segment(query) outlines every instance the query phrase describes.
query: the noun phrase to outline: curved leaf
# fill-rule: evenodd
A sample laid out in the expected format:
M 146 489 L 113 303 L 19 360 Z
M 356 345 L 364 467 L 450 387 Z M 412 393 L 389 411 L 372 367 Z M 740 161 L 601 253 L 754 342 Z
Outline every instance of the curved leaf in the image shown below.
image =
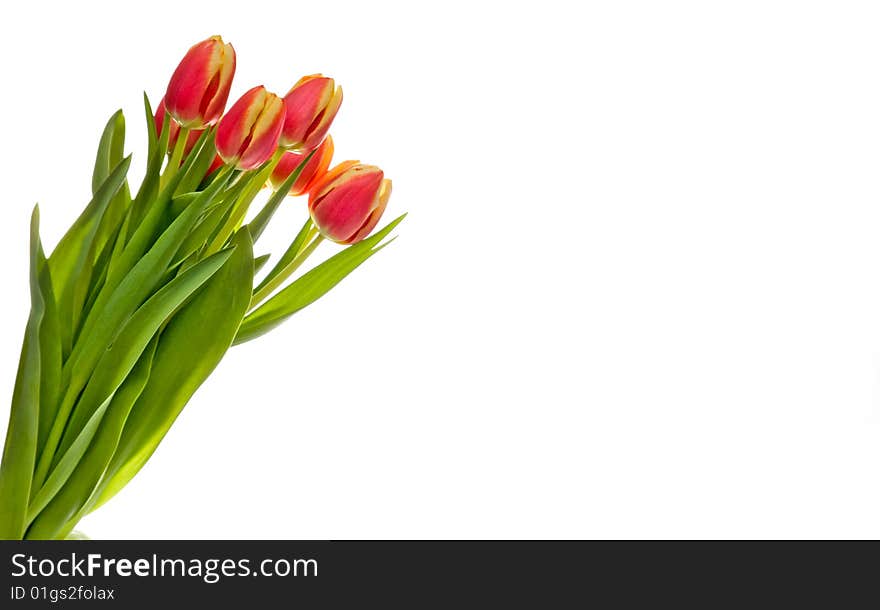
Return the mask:
M 99 359 L 136 308 L 151 294 L 164 275 L 169 263 L 203 208 L 209 204 L 214 194 L 209 188 L 202 193 L 203 199 L 185 210 L 168 228 L 118 285 L 114 286 L 108 278 L 86 320 L 81 333 L 82 338 L 74 347 L 62 371 L 62 386 L 64 390 L 56 417 L 38 461 L 34 477 L 37 484 L 42 484 L 54 457 L 55 451 L 71 411 L 80 393 L 91 376 Z M 121 258 L 126 258 L 127 247 Z M 216 190 L 223 184 L 217 183 Z
M 307 306 L 325 294 L 362 263 L 390 243 L 379 244 L 403 220 L 405 214 L 393 221 L 373 236 L 347 248 L 306 273 L 249 314 L 242 323 L 234 343 L 240 344 L 264 334 L 301 309 Z
M 70 475 L 87 449 L 113 397 L 108 397 L 92 415 L 86 425 L 69 448 L 63 454 L 60 461 L 47 478 L 45 482 L 34 495 L 29 504 L 27 519 L 29 524 L 57 493 Z M 26 537 L 30 539 L 52 537 L 38 532 L 33 532 L 31 527 L 28 532 Z
M 264 230 L 282 202 L 288 194 L 294 183 L 315 153 L 314 149 L 306 157 L 295 169 L 275 192 L 260 211 L 248 225 L 251 232 L 254 243 L 258 241 Z
M 147 301 L 132 315 L 111 345 L 103 354 L 68 420 L 58 453 L 64 452 L 84 426 L 87 419 L 98 406 L 115 392 L 135 365 L 151 339 L 174 311 L 179 307 L 201 286 L 225 264 L 233 252 L 227 249 L 204 260 L 172 280 Z
M 265 254 L 255 258 L 254 263 L 254 274 L 259 273 L 260 269 L 261 270 L 271 257 L 271 254 Z
M 57 296 L 59 315 L 61 320 L 62 342 L 65 354 L 70 352 L 74 328 L 80 312 L 74 308 L 75 295 L 78 290 L 77 285 L 84 282 L 87 287 L 91 274 L 91 268 L 88 259 L 92 244 L 107 206 L 122 185 L 132 159 L 128 157 L 117 165 L 98 190 L 82 214 L 59 242 L 49 259 L 49 264 L 54 285 L 54 291 Z
M 117 166 L 123 157 L 123 153 L 125 134 L 125 119 L 121 109 L 113 114 L 106 124 L 99 143 L 92 179 L 92 191 L 94 195 L 110 174 L 113 168 Z
M 129 411 L 147 383 L 158 337 L 152 340 L 135 367 L 114 395 L 101 420 L 100 425 L 77 465 L 63 486 L 48 503 L 43 497 L 31 503 L 28 520 L 33 521 L 27 533 L 28 538 L 65 538 L 88 508 L 88 501 L 101 478 L 114 452 Z
M 117 493 L 140 469 L 156 448 L 190 398 L 218 364 L 229 347 L 249 303 L 253 278 L 253 259 L 252 242 L 248 231 L 243 227 L 235 236 L 232 243 L 236 248 L 228 261 L 172 319 L 162 333 L 154 360 L 149 382 L 130 413 L 116 452 L 96 493 L 95 509 Z
M 39 412 L 37 454 L 41 451 L 56 415 L 61 387 L 62 351 L 61 334 L 57 309 L 50 270 L 40 246 L 38 256 L 42 263 L 39 281 L 44 304 L 44 313 L 40 328 L 40 354 L 41 358 L 40 377 L 40 408 Z
M 282 256 L 254 290 L 255 294 L 261 292 L 283 272 L 289 264 L 293 262 L 302 250 L 306 243 L 316 231 L 311 218 L 308 218 L 288 248 Z

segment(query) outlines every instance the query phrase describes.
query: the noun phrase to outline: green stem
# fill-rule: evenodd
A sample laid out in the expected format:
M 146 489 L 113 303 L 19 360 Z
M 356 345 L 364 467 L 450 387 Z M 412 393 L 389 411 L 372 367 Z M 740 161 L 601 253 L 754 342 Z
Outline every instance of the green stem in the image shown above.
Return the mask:
M 253 200 L 281 159 L 285 151 L 279 148 L 274 154 L 270 161 L 258 170 L 258 174 L 249 177 L 255 181 L 253 186 L 244 189 L 235 203 L 225 224 L 208 247 L 205 254 L 210 255 L 220 250 L 229 238 L 241 224 Z
M 178 137 L 176 142 L 167 167 L 160 180 L 160 187 L 164 187 L 174 176 L 179 170 L 184 153 L 190 130 L 189 128 L 181 126 L 178 133 Z
M 284 181 L 268 200 L 262 210 L 248 223 L 248 227 L 252 236 L 255 245 L 274 214 L 285 198 L 290 192 L 293 185 L 316 152 L 312 151 L 305 158 Z
M 255 307 L 268 296 L 296 271 L 315 250 L 323 240 L 322 235 L 317 235 L 308 245 L 301 249 L 297 256 L 281 271 L 273 278 L 255 292 L 251 300 L 249 307 L 249 311 Z

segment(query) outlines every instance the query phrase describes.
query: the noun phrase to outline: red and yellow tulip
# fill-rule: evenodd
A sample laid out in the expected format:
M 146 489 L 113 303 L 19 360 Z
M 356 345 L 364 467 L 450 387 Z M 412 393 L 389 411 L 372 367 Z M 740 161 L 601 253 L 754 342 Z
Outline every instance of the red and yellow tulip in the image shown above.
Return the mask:
M 335 144 L 327 134 L 343 97 L 333 80 L 319 75 L 304 77 L 284 99 L 259 86 L 249 90 L 223 116 L 235 68 L 235 50 L 217 36 L 194 45 L 177 67 L 156 110 L 144 95 L 147 154 L 133 156 L 147 161 L 139 186 L 131 177 L 132 155 L 126 155 L 125 119 L 121 110 L 111 115 L 100 138 L 91 183 L 93 198 L 47 258 L 42 249 L 36 207 L 30 225 L 30 295 L 32 304 L 18 368 L 6 440 L 0 456 L 0 539 L 65 539 L 78 522 L 124 487 L 151 456 L 189 400 L 233 346 L 259 338 L 331 290 L 339 281 L 386 246 L 402 215 L 373 233 L 390 197 L 391 183 L 379 168 L 348 160 L 329 170 Z M 254 255 L 256 244 L 288 194 L 309 194 L 308 211 L 298 208 L 304 225 L 258 282 L 254 275 L 269 258 Z M 341 248 L 296 277 L 309 258 L 327 240 L 354 246 Z M 248 212 L 268 181 L 277 187 L 255 215 Z M 41 125 L 47 141 L 52 141 L 54 124 Z M 79 146 L 65 140 L 66 151 L 81 156 Z
M 311 190 L 309 201 L 309 211 L 312 220 L 323 237 L 340 244 L 353 244 L 368 236 L 375 227 L 382 216 L 391 193 L 391 181 L 385 178 L 382 170 L 377 167 L 361 164 L 355 161 L 347 161 L 330 170 L 320 182 Z
M 333 79 L 317 74 L 302 77 L 285 96 L 286 116 L 280 142 L 282 147 L 303 152 L 314 150 L 325 138 L 342 102 L 342 88 L 336 86 Z
M 236 60 L 235 52 L 231 44 L 225 44 L 220 36 L 214 36 L 191 47 L 180 63 L 170 79 L 165 96 L 165 104 L 168 112 L 181 126 L 191 129 L 202 129 L 217 122 L 224 110 L 229 94 L 235 70 Z
M 218 123 L 216 135 L 216 148 L 221 158 L 228 164 L 235 165 L 238 169 L 247 170 L 254 169 L 269 159 L 278 147 L 279 138 L 284 121 L 284 102 L 280 97 L 268 91 L 262 86 L 257 86 L 245 93 L 230 109 Z

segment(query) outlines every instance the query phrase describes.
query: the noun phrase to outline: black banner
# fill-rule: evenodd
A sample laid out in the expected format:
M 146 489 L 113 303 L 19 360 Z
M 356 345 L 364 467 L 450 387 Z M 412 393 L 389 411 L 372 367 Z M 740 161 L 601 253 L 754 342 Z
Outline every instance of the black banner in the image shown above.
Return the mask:
M 279 608 L 393 607 L 414 608 L 444 604 L 454 608 L 493 607 L 575 608 L 603 600 L 603 607 L 630 607 L 634 604 L 669 602 L 714 606 L 718 602 L 738 602 L 760 607 L 787 604 L 798 598 L 839 607 L 863 598 L 878 573 L 878 560 L 868 552 L 869 543 L 628 542 L 450 541 L 351 542 L 339 541 L 70 541 L 62 542 L 0 542 L 0 609 L 41 607 L 174 608 L 193 603 L 230 607 Z

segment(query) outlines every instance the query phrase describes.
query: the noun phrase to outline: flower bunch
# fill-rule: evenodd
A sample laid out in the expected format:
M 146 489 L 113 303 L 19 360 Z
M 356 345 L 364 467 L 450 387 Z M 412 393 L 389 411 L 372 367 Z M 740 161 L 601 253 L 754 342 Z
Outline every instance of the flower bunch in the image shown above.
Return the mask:
M 66 538 L 81 518 L 113 497 L 145 464 L 188 401 L 232 346 L 262 335 L 319 298 L 384 246 L 403 215 L 372 236 L 390 197 L 391 185 L 379 168 L 348 160 L 330 168 L 335 146 L 328 133 L 342 102 L 342 89 L 322 74 L 302 77 L 283 98 L 260 86 L 252 88 L 226 109 L 237 62 L 234 48 L 216 36 L 194 45 L 182 59 L 155 111 L 144 95 L 148 140 L 145 177 L 134 193 L 126 179 L 132 156 L 124 156 L 125 120 L 120 110 L 111 117 L 100 139 L 92 180 L 92 199 L 49 256 L 45 256 L 39 234 L 39 213 L 35 207 L 30 228 L 30 314 L 26 328 L 0 471 L 0 539 Z M 270 255 L 254 256 L 254 245 L 288 195 L 308 196 L 308 219 L 275 264 L 255 283 Z M 306 273 L 293 276 L 324 239 L 347 246 Z M 272 193 L 256 214 L 248 212 L 266 184 Z

